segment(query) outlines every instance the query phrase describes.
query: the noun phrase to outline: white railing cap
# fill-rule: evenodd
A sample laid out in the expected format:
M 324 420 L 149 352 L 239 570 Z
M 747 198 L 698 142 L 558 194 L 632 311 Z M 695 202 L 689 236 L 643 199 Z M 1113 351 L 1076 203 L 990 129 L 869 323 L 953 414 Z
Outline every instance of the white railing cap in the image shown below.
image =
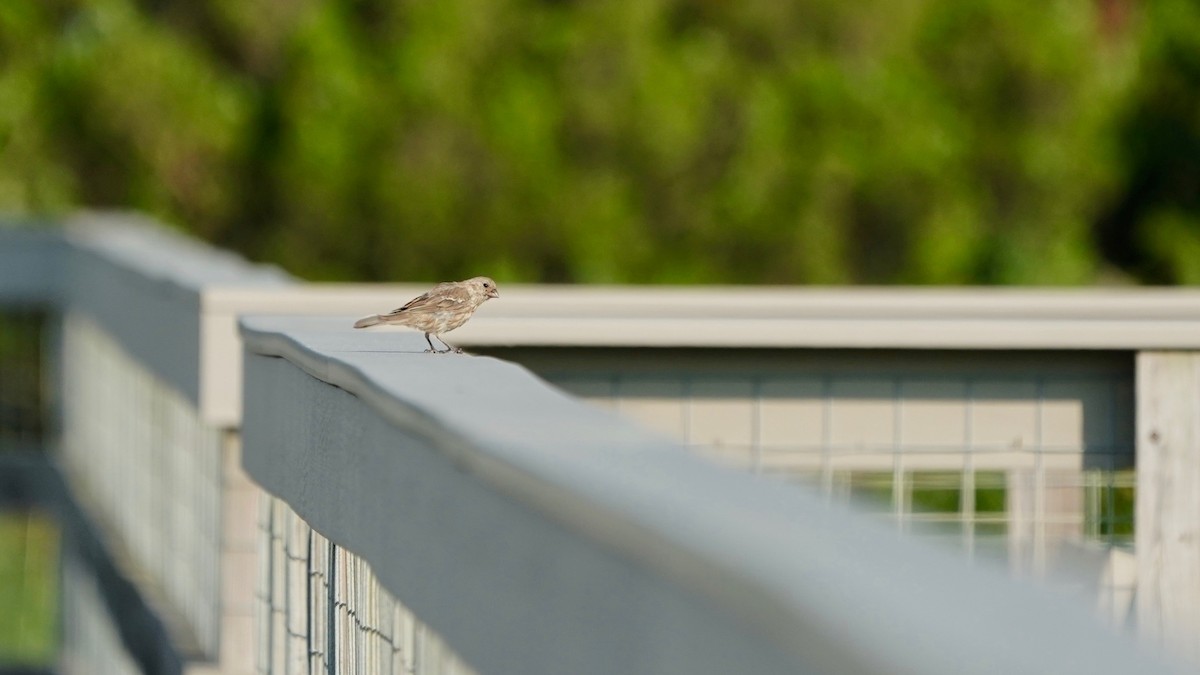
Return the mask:
M 1200 291 L 1187 289 L 1105 288 L 1054 289 L 1042 288 L 941 288 L 623 287 L 561 286 L 501 284 L 501 299 L 483 305 L 473 320 L 452 335 L 457 344 L 480 346 L 963 349 L 1080 350 L 1200 349 Z M 214 307 L 259 308 L 262 314 L 341 315 L 347 320 L 396 307 L 428 288 L 428 284 L 380 285 L 306 284 L 276 289 L 232 291 L 212 300 Z

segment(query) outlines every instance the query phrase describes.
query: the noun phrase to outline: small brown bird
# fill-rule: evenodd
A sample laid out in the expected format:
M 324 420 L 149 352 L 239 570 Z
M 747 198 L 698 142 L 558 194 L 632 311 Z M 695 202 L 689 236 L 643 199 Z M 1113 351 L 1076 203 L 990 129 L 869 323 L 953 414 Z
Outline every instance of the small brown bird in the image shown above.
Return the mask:
M 487 277 L 475 277 L 464 281 L 440 283 L 429 291 L 411 300 L 401 307 L 385 314 L 372 315 L 360 319 L 354 324 L 354 328 L 365 328 L 379 324 L 403 325 L 423 331 L 430 347 L 426 352 L 445 353 L 451 351 L 462 353 L 461 348 L 452 348 L 439 336 L 465 324 L 480 305 L 489 299 L 499 297 L 498 290 L 494 281 Z M 446 350 L 437 350 L 430 338 L 431 334 L 446 346 Z

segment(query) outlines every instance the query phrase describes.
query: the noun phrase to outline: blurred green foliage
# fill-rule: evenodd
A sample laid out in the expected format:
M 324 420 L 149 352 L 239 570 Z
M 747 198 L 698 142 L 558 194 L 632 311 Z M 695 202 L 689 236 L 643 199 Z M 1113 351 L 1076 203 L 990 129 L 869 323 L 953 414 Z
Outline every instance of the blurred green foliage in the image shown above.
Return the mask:
M 486 272 L 502 280 L 609 282 L 883 283 L 1084 283 L 1117 276 L 1159 282 L 1200 281 L 1200 10 L 1192 0 L 1011 2 L 1006 0 L 796 0 L 437 0 L 4 0 L 0 16 L 0 209 L 46 211 L 83 204 L 143 208 L 215 242 L 313 279 L 444 279 Z

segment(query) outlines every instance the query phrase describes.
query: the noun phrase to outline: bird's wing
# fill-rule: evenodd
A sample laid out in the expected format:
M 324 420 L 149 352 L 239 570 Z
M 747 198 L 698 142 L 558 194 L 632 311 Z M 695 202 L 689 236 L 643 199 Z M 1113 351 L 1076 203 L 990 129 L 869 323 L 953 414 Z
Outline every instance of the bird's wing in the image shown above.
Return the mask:
M 465 304 L 469 298 L 467 290 L 451 282 L 440 284 L 429 291 L 411 300 L 403 306 L 392 311 L 383 316 L 394 316 L 398 314 L 410 312 L 414 310 L 425 310 L 448 309 Z

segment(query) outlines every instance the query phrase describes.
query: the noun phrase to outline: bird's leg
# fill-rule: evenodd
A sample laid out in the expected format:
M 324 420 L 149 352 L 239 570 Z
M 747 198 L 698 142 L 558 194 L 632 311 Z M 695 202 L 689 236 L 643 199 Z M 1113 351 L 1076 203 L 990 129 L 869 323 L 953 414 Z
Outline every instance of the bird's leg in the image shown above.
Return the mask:
M 426 353 L 434 352 L 432 353 L 438 353 L 438 351 L 434 346 L 430 338 L 430 333 L 426 332 L 424 335 L 430 348 L 426 350 Z
M 446 348 L 442 353 L 448 353 L 452 351 L 456 353 L 462 353 L 461 348 L 457 348 L 453 347 L 446 342 L 440 336 L 436 336 L 437 338 Z

